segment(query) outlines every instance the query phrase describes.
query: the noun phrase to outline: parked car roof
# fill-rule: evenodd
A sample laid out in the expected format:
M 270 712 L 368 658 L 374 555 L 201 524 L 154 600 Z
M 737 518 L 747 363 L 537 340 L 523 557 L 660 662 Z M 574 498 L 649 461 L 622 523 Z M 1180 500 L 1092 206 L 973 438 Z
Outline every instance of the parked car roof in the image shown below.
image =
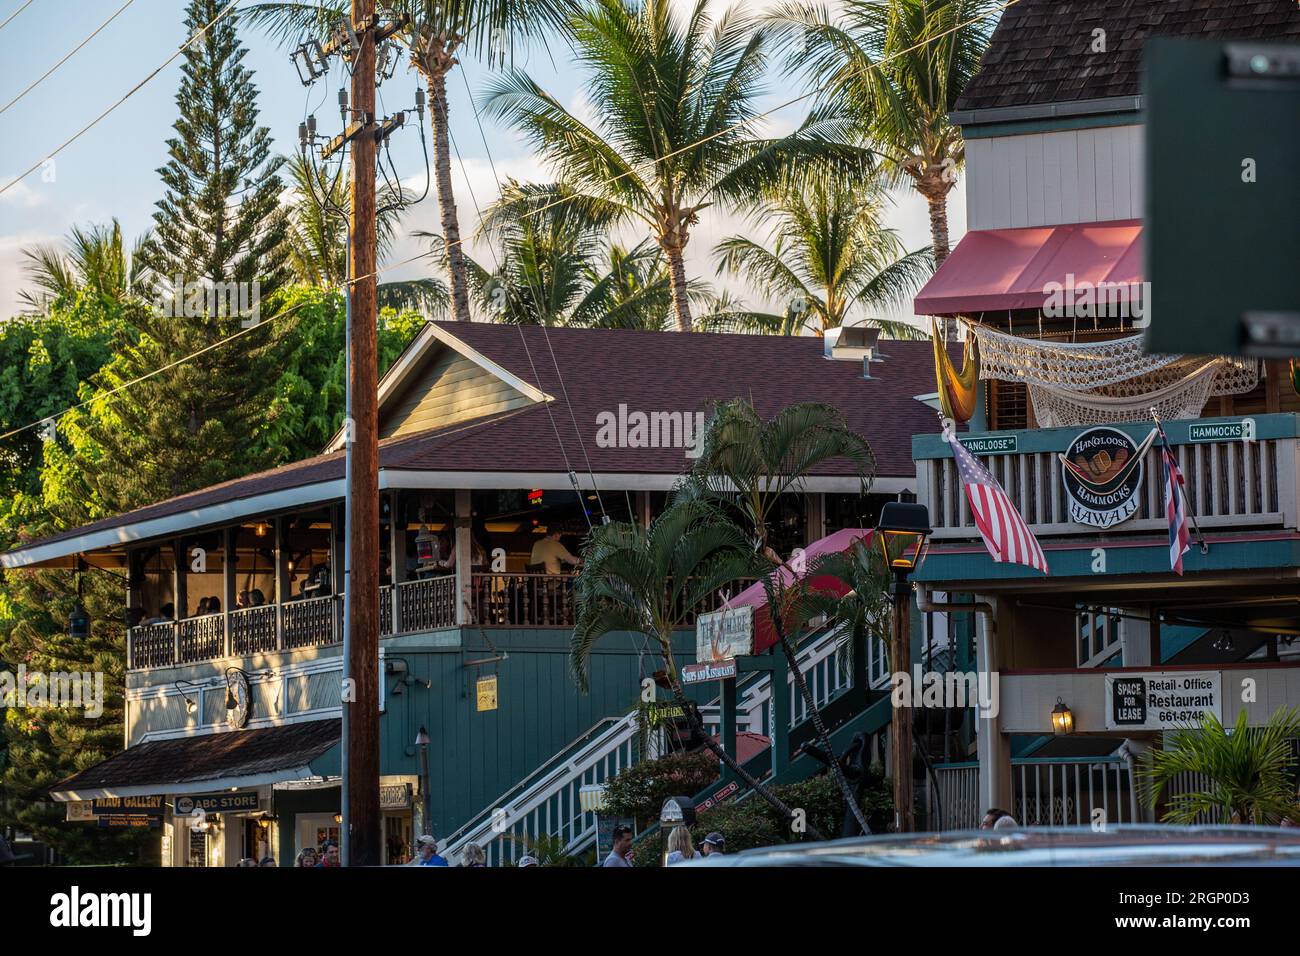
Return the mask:
M 1099 831 L 1088 827 L 1028 827 L 994 831 L 972 830 L 903 835 L 892 834 L 814 843 L 792 844 L 700 858 L 679 865 L 714 866 L 1091 866 L 1300 865 L 1300 830 L 1274 827 L 1138 825 L 1113 825 Z

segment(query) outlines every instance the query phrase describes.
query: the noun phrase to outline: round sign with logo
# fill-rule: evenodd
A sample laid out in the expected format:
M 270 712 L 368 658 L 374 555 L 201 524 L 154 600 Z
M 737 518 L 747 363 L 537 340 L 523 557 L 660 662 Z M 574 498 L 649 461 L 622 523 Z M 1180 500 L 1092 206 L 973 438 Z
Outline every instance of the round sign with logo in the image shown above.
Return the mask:
M 1133 516 L 1138 509 L 1144 473 L 1142 460 L 1149 445 L 1149 440 L 1138 446 L 1125 432 L 1109 427 L 1096 427 L 1083 432 L 1074 439 L 1064 454 L 1060 455 L 1063 484 L 1069 500 L 1070 517 L 1073 521 L 1101 529 L 1108 528 Z

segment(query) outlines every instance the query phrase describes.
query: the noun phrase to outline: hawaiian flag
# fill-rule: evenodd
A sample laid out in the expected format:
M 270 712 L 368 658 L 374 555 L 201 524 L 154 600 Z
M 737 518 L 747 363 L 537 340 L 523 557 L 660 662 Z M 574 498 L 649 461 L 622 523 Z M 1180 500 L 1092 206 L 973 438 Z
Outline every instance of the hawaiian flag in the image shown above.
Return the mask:
M 1048 574 L 1048 564 L 1040 545 L 996 479 L 961 443 L 956 436 L 950 434 L 948 438 L 977 528 L 993 561 L 1022 564 Z
M 1172 570 L 1181 576 L 1183 572 L 1182 555 L 1190 550 L 1190 537 L 1183 486 L 1185 482 L 1177 463 L 1177 458 L 1168 443 L 1163 427 L 1158 425 L 1162 449 L 1161 453 L 1164 479 L 1164 497 L 1168 526 L 1169 551 Z

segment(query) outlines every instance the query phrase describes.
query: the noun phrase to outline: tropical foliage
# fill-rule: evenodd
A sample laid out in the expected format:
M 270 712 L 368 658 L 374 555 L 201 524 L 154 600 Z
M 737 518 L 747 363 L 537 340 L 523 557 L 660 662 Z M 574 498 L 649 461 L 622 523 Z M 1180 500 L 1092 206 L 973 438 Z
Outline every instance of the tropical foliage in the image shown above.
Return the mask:
M 1167 733 L 1164 748 L 1146 752 L 1140 772 L 1147 783 L 1147 797 L 1154 808 L 1167 796 L 1163 820 L 1171 823 L 1188 824 L 1212 821 L 1239 824 L 1275 825 L 1284 820 L 1300 824 L 1300 804 L 1297 800 L 1296 757 L 1292 742 L 1300 736 L 1300 707 L 1276 710 L 1263 726 L 1248 727 L 1246 709 L 1241 710 L 1234 726 L 1230 731 L 1212 714 L 1205 714 L 1198 725 Z M 1198 789 L 1172 793 L 1172 784 L 1180 777 L 1201 781 Z

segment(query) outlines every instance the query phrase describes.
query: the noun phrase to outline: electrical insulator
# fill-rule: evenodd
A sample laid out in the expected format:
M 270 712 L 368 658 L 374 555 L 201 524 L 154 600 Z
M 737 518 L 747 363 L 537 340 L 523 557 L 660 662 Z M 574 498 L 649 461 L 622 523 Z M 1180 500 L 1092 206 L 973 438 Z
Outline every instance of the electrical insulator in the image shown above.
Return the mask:
M 338 101 L 341 114 L 346 123 L 348 109 L 348 92 L 346 88 L 340 88 L 338 96 Z
M 425 91 L 421 88 L 417 88 L 415 95 L 416 111 L 422 118 L 425 104 Z
M 307 119 L 306 125 L 308 136 L 314 140 L 316 133 L 316 119 L 313 113 Z

